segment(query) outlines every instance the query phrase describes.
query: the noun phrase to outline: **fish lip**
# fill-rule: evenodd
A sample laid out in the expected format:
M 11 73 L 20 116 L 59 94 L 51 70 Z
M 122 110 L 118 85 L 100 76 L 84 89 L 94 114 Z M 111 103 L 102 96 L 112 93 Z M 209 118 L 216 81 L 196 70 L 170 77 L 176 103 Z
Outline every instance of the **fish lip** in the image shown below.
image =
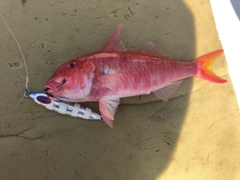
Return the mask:
M 61 88 L 63 84 L 64 84 L 68 81 L 67 80 L 65 77 L 60 83 L 58 83 L 55 81 L 48 81 L 44 86 L 46 89 L 47 87 L 47 92 L 53 92 Z
M 52 88 L 48 85 L 44 85 L 44 86 L 46 89 L 44 91 L 45 93 L 53 95 L 51 94 L 54 94 L 56 91 L 54 89 L 50 89 Z
M 47 82 L 44 86 L 46 89 L 47 87 L 47 92 L 52 91 L 56 88 L 56 84 L 55 83 Z

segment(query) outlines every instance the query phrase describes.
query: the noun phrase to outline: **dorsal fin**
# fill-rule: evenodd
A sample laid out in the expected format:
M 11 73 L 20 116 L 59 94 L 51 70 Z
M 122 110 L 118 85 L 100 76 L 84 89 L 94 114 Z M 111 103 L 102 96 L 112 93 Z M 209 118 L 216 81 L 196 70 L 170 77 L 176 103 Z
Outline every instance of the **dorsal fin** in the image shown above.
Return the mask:
M 151 42 L 149 42 L 142 47 L 141 51 L 144 52 L 154 55 L 165 58 L 169 58 L 169 56 L 168 56 L 160 50 L 158 49 L 154 43 L 150 41 Z
M 107 51 L 127 51 L 127 49 L 124 45 L 121 38 L 121 32 L 123 25 L 124 24 L 120 24 L 115 30 L 110 37 L 104 46 L 102 50 Z

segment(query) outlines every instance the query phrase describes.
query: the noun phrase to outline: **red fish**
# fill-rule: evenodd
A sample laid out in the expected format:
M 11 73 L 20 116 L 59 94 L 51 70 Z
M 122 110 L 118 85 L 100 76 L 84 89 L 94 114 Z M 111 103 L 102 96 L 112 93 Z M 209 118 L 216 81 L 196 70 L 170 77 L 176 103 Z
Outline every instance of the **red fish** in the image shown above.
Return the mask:
M 127 51 L 121 39 L 121 32 L 123 25 L 119 25 L 110 37 L 102 50 L 75 58 L 65 63 L 57 69 L 44 86 L 49 89 L 47 92 L 64 101 L 73 102 L 98 101 L 101 115 L 106 124 L 112 128 L 115 113 L 120 101 L 120 98 L 124 97 L 135 96 L 144 94 L 148 94 L 152 92 L 160 99 L 167 101 L 168 99 L 179 86 L 184 78 L 195 76 L 216 83 L 225 83 L 227 80 L 222 79 L 209 69 L 216 58 L 222 54 L 223 50 L 218 50 L 202 56 L 191 62 L 185 62 L 173 60 L 161 54 L 156 47 L 154 43 L 150 42 L 144 46 L 140 52 Z

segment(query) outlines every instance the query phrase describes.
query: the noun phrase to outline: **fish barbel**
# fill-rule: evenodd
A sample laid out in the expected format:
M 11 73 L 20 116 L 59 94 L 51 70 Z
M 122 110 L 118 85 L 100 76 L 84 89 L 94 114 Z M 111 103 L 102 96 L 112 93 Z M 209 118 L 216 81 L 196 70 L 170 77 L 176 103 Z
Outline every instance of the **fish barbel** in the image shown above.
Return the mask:
M 98 101 L 101 115 L 106 124 L 112 128 L 115 113 L 120 101 L 120 98 L 145 94 L 148 94 L 152 92 L 160 99 L 167 101 L 169 98 L 179 86 L 184 78 L 195 76 L 216 83 L 225 83 L 227 80 L 222 79 L 209 69 L 210 68 L 215 59 L 222 54 L 223 50 L 218 50 L 202 56 L 191 62 L 184 62 L 170 59 L 161 53 L 152 42 L 147 43 L 139 52 L 129 51 L 126 49 L 121 39 L 121 32 L 123 25 L 119 25 L 110 37 L 102 50 L 75 58 L 65 63 L 57 69 L 45 85 L 49 93 L 62 100 L 68 102 Z

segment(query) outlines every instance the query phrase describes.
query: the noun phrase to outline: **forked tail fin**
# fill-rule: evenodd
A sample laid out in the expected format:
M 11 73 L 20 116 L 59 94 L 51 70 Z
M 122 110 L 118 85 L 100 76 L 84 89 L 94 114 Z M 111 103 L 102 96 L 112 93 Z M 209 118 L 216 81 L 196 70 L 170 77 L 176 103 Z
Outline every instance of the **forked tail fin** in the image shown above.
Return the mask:
M 228 81 L 226 80 L 221 78 L 216 75 L 210 68 L 215 60 L 216 60 L 216 58 L 220 56 L 223 52 L 223 50 L 217 50 L 207 54 L 200 57 L 195 60 L 197 65 L 197 77 L 213 82 L 218 83 L 224 83 Z

